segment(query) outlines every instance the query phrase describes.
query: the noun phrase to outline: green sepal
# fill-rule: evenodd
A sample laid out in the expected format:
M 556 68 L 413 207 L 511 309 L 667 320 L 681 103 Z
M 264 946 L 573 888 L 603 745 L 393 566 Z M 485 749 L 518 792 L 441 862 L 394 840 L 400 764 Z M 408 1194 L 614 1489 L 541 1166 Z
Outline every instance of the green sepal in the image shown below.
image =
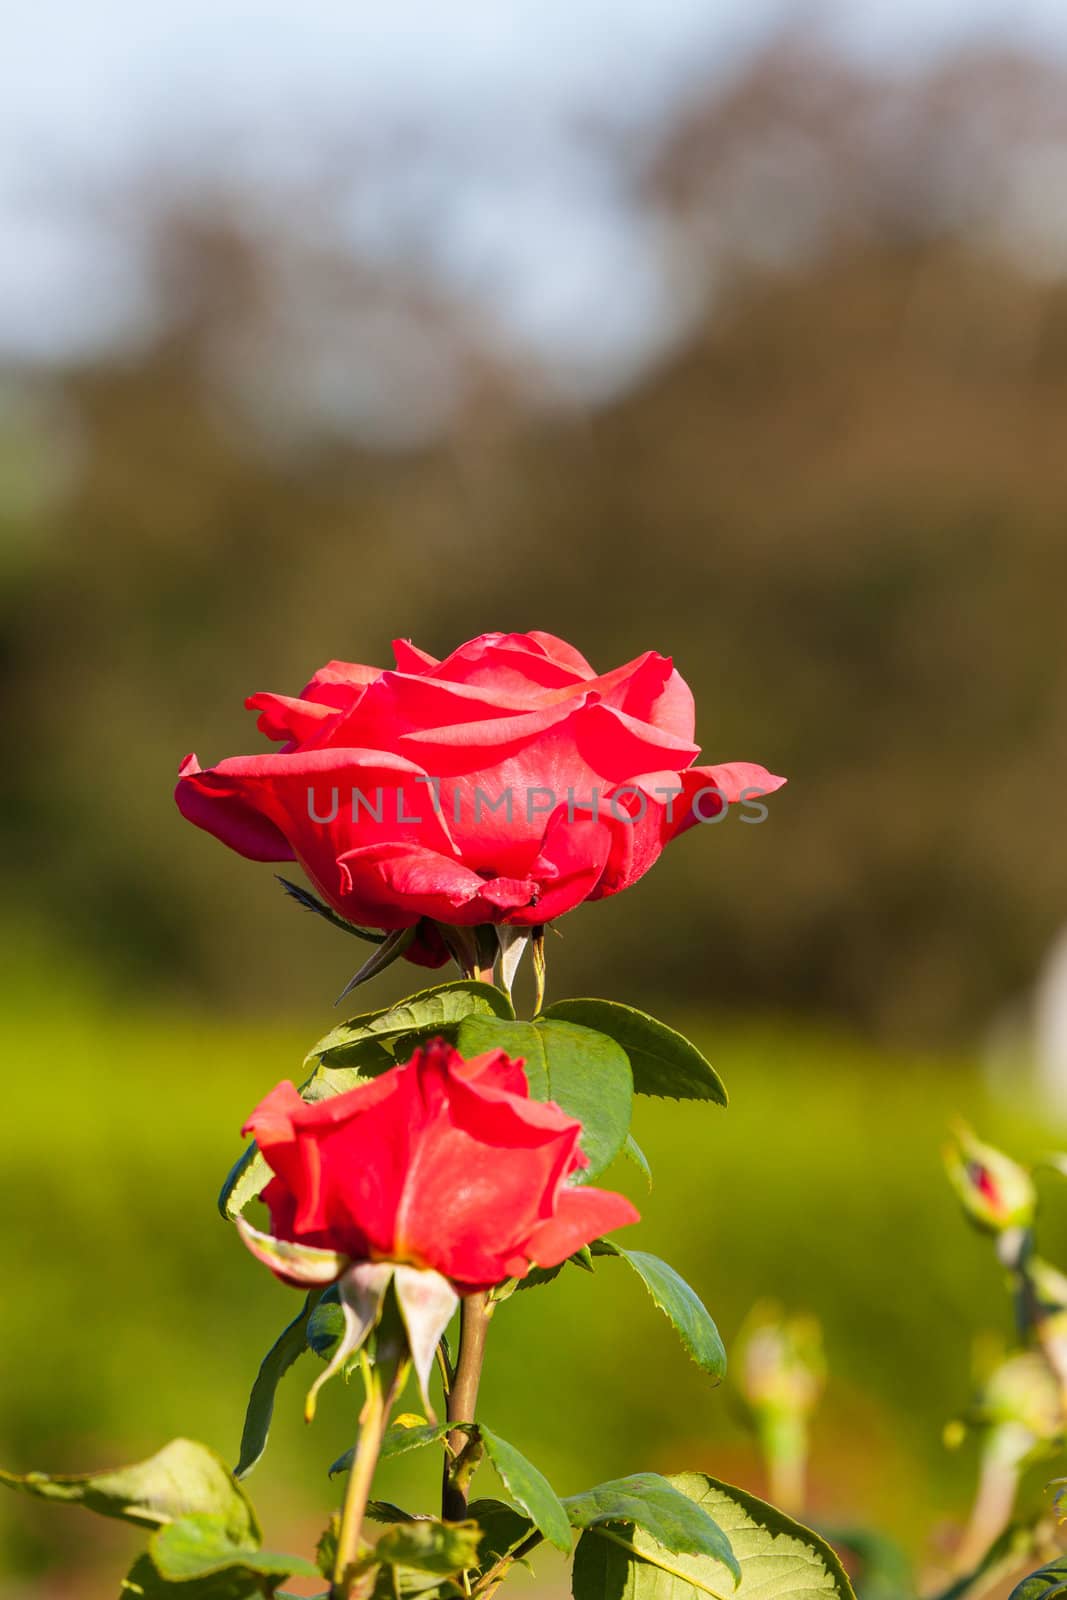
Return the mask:
M 326 1289 L 312 1311 L 307 1324 L 306 1335 L 307 1348 L 321 1360 L 328 1362 L 345 1330 L 345 1316 L 341 1307 L 336 1284 Z
M 600 999 L 564 999 L 554 1003 L 542 1014 L 546 1017 L 557 1017 L 590 1028 L 615 1040 L 625 1050 L 630 1062 L 635 1093 L 649 1096 L 706 1101 L 726 1106 L 729 1100 L 724 1084 L 716 1071 L 694 1044 L 674 1029 L 629 1005 Z
M 545 1017 L 527 1023 L 472 1015 L 459 1024 L 455 1047 L 468 1058 L 501 1048 L 510 1058 L 523 1060 L 531 1098 L 542 1101 L 553 1101 L 582 1124 L 581 1148 L 589 1163 L 577 1178 L 584 1183 L 600 1175 L 622 1149 L 629 1132 L 632 1110 L 633 1084 L 629 1061 L 621 1047 L 601 1032 L 568 1021 Z
M 294 883 L 277 874 L 274 875 L 286 894 L 304 909 L 318 915 L 334 926 L 362 940 L 378 945 L 382 944 L 387 936 L 383 933 L 351 923 L 334 910 L 305 887 Z
M 696 1364 L 717 1382 L 724 1377 L 726 1370 L 726 1351 L 714 1321 L 698 1296 L 674 1268 L 659 1258 L 646 1252 L 629 1250 L 606 1240 L 597 1240 L 591 1247 L 593 1256 L 611 1255 L 625 1260 L 643 1281 L 653 1301 L 673 1325 L 685 1349 Z
M 570 1255 L 562 1262 L 551 1268 L 531 1267 L 522 1278 L 509 1280 L 507 1285 L 500 1287 L 506 1292 L 494 1291 L 494 1298 L 508 1298 L 511 1293 L 526 1289 L 545 1285 L 555 1280 L 562 1272 L 567 1265 L 573 1265 L 589 1273 L 595 1272 L 590 1248 L 586 1245 Z

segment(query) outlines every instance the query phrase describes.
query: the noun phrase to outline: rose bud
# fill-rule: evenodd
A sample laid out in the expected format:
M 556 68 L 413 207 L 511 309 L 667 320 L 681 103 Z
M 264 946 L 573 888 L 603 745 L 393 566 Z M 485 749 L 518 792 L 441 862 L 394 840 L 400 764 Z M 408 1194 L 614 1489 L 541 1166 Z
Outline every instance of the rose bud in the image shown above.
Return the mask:
M 292 1083 L 278 1084 L 245 1123 L 275 1175 L 262 1194 L 272 1219 L 270 1236 L 239 1220 L 248 1247 L 285 1281 L 298 1284 L 338 1284 L 349 1327 L 329 1370 L 335 1371 L 365 1340 L 378 1318 L 385 1289 L 393 1281 L 423 1389 L 440 1335 L 460 1297 L 525 1276 L 532 1266 L 552 1268 L 608 1230 L 639 1220 L 635 1208 L 622 1195 L 572 1183 L 587 1162 L 579 1148 L 581 1124 L 553 1104 L 531 1100 L 523 1066 L 499 1051 L 467 1061 L 440 1038 L 417 1050 L 411 1060 L 354 1089 L 314 1104 L 303 1102 Z
M 617 893 L 635 883 L 655 862 L 665 845 L 699 821 L 714 822 L 735 802 L 751 808 L 786 781 L 749 762 L 696 767 L 694 696 L 669 659 L 653 652 L 600 676 L 574 647 L 544 632 L 517 635 L 485 634 L 439 661 L 405 641 L 395 642 L 396 669 L 386 670 L 335 661 L 317 671 L 297 697 L 258 692 L 246 704 L 259 713 L 259 730 L 281 745 L 277 753 L 229 758 L 204 771 L 191 754 L 182 764 L 175 799 L 184 816 L 251 860 L 298 861 L 327 905 L 353 926 L 383 931 L 416 930 L 402 953 L 429 966 L 443 964 L 448 953 L 433 925 L 539 927 L 584 902 Z
M 966 1125 L 960 1124 L 954 1131 L 953 1140 L 943 1151 L 946 1172 L 970 1219 L 982 1229 L 996 1233 L 1011 1229 L 1029 1228 L 1033 1222 L 1037 1197 L 1029 1171 L 997 1149 L 978 1140 Z
M 821 1327 L 815 1318 L 800 1314 L 784 1315 L 778 1306 L 765 1301 L 754 1307 L 739 1335 L 740 1389 L 749 1409 L 767 1469 L 773 1500 L 785 1509 L 798 1509 L 803 1505 L 808 1448 L 808 1425 L 826 1383 Z

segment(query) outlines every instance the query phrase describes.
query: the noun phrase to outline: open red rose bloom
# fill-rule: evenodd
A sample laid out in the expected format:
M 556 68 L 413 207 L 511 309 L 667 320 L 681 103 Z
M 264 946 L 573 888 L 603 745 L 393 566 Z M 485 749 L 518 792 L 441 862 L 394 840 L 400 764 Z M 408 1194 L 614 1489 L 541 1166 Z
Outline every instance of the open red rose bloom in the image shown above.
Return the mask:
M 315 1105 L 303 1102 L 292 1083 L 278 1084 L 245 1123 L 275 1175 L 264 1192 L 274 1238 L 338 1252 L 352 1261 L 394 1262 L 435 1270 L 465 1294 L 526 1274 L 532 1266 L 552 1267 L 608 1230 L 639 1220 L 635 1208 L 620 1194 L 567 1183 L 586 1164 L 578 1145 L 582 1126 L 554 1104 L 530 1100 L 524 1067 L 499 1051 L 466 1062 L 449 1044 L 437 1039 L 373 1081 Z
M 582 903 L 619 892 L 641 878 L 671 839 L 748 795 L 770 793 L 785 782 L 750 762 L 698 767 L 693 695 L 668 658 L 652 652 L 599 677 L 578 650 L 547 633 L 482 635 L 439 662 L 404 640 L 395 643 L 396 671 L 332 661 L 315 674 L 297 698 L 260 692 L 249 699 L 263 733 L 282 744 L 277 753 L 231 758 L 203 771 L 192 754 L 182 762 L 176 796 L 182 814 L 246 857 L 265 862 L 299 861 L 320 895 L 350 923 L 385 930 L 411 927 L 426 918 L 453 925 L 546 923 Z M 433 965 L 446 957 L 433 939 L 410 954 Z

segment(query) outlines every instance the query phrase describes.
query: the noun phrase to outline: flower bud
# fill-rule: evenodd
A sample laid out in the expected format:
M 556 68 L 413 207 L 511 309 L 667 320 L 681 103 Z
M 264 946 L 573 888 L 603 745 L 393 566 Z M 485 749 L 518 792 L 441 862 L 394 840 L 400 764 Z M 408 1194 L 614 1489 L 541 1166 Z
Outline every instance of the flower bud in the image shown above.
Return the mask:
M 813 1317 L 802 1315 L 785 1315 L 775 1305 L 763 1303 L 755 1307 L 741 1336 L 741 1385 L 744 1396 L 753 1412 L 787 1413 L 807 1417 L 815 1408 L 824 1384 L 825 1372 L 820 1325 Z
M 776 1305 L 764 1302 L 755 1307 L 739 1337 L 741 1391 L 750 1409 L 766 1466 L 774 1502 L 790 1510 L 799 1511 L 803 1505 L 808 1446 L 808 1422 L 821 1394 L 825 1377 L 821 1330 L 814 1317 L 784 1314 Z
M 1011 1228 L 1027 1228 L 1032 1225 L 1036 1204 L 1036 1192 L 1029 1171 L 999 1150 L 978 1140 L 966 1125 L 960 1124 L 954 1129 L 952 1142 L 945 1147 L 943 1154 L 948 1178 L 959 1197 L 970 1220 L 984 1230 L 999 1233 Z
M 977 1415 L 982 1422 L 995 1427 L 1005 1424 L 1019 1425 L 1031 1435 L 1035 1443 L 1048 1443 L 1062 1435 L 1064 1424 L 1058 1384 L 1044 1356 L 1035 1350 L 1009 1356 L 990 1375 L 984 1385 L 978 1402 Z

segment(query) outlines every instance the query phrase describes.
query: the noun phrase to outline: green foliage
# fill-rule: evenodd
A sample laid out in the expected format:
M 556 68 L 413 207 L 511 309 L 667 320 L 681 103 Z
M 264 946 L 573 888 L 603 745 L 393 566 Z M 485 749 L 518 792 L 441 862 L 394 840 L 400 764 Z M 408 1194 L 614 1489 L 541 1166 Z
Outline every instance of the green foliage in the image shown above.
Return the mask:
M 150 1539 L 147 1551 L 134 1565 L 123 1586 L 125 1591 L 149 1600 L 243 1600 L 244 1596 L 272 1595 L 283 1577 L 318 1577 L 318 1567 L 301 1557 L 263 1551 L 256 1545 L 242 1545 L 229 1539 L 223 1519 L 203 1513 L 187 1516 L 158 1530 Z
M 374 1562 L 397 1567 L 405 1567 L 442 1576 L 449 1576 L 477 1566 L 482 1533 L 480 1526 L 473 1520 L 457 1523 L 446 1523 L 430 1517 L 386 1527 L 374 1547 Z
M 569 1552 L 571 1543 L 570 1524 L 566 1510 L 545 1477 L 512 1445 L 480 1423 L 479 1434 L 489 1459 L 505 1487 L 545 1538 L 563 1552 Z
M 0 1471 L 0 1483 L 44 1499 L 80 1505 L 100 1515 L 150 1527 L 159 1527 L 190 1514 L 207 1514 L 219 1519 L 227 1537 L 236 1542 L 258 1541 L 259 1531 L 252 1507 L 221 1459 L 205 1445 L 186 1439 L 174 1439 L 151 1457 L 132 1466 L 99 1473 L 55 1476 L 37 1472 L 21 1475 Z
M 566 1498 L 563 1502 L 573 1527 L 584 1530 L 610 1524 L 629 1523 L 641 1528 L 669 1552 L 711 1556 L 734 1571 L 735 1563 L 729 1540 L 705 1508 L 660 1475 L 653 1473 L 640 1473 L 603 1483 L 581 1494 Z
M 478 1523 L 482 1531 L 482 1542 L 480 1548 L 480 1562 L 483 1570 L 512 1553 L 534 1532 L 534 1524 L 525 1514 L 503 1501 L 486 1498 L 473 1501 L 468 1506 L 469 1516 Z
M 550 1005 L 543 1015 L 577 1023 L 613 1038 L 625 1051 L 630 1061 L 635 1093 L 686 1100 L 703 1100 L 726 1106 L 728 1102 L 727 1092 L 718 1074 L 696 1046 L 678 1032 L 634 1007 L 618 1002 L 599 999 L 564 999 Z
M 580 1176 L 586 1182 L 601 1174 L 623 1147 L 629 1131 L 634 1083 L 625 1052 L 607 1035 L 571 1022 L 544 1017 L 528 1023 L 471 1015 L 460 1024 L 456 1037 L 457 1048 L 468 1058 L 497 1048 L 523 1061 L 532 1098 L 554 1102 L 583 1124 L 581 1147 L 589 1163 Z
M 426 1424 L 407 1426 L 395 1423 L 385 1431 L 379 1458 L 384 1461 L 444 1440 L 451 1431 L 458 1426 L 467 1427 L 472 1426 L 465 1424 Z
M 474 1432 L 477 1424 L 463 1423 L 425 1424 L 408 1426 L 395 1423 L 386 1430 L 379 1455 L 381 1461 L 388 1461 L 445 1440 L 452 1431 Z M 328 1476 L 335 1477 L 348 1470 L 354 1457 L 354 1448 L 350 1448 L 333 1462 L 328 1469 Z
M 302 1310 L 284 1329 L 263 1359 L 249 1398 L 242 1434 L 238 1462 L 233 1473 L 239 1480 L 249 1475 L 264 1453 L 273 1415 L 275 1392 L 282 1377 L 309 1346 L 308 1328 L 319 1299 L 319 1291 L 311 1291 L 306 1298 Z M 336 1306 L 337 1314 L 341 1317 L 340 1307 Z
M 339 1024 L 313 1046 L 305 1059 L 305 1066 L 321 1063 L 329 1067 L 350 1065 L 368 1039 L 383 1042 L 423 1035 L 448 1034 L 467 1017 L 477 1015 L 514 1018 L 514 1011 L 506 995 L 497 986 L 470 979 L 458 979 L 425 989 L 397 1003 L 382 1007 Z
M 317 1576 L 317 1568 L 302 1558 L 262 1552 L 259 1526 L 250 1503 L 218 1456 L 198 1442 L 176 1438 L 146 1461 L 111 1472 L 66 1476 L 0 1473 L 0 1482 L 45 1499 L 80 1505 L 98 1514 L 154 1529 L 145 1553 L 137 1559 L 122 1587 L 124 1593 L 152 1600 L 243 1600 L 247 1596 L 272 1594 L 283 1576 Z
M 635 1166 L 645 1179 L 647 1186 L 651 1191 L 653 1181 L 651 1167 L 644 1152 L 632 1135 L 628 1134 L 621 1153 Z
M 606 1240 L 599 1240 L 592 1246 L 593 1254 L 616 1256 L 628 1262 L 645 1284 L 654 1302 L 676 1329 L 684 1347 L 695 1363 L 718 1382 L 726 1373 L 726 1351 L 715 1324 L 695 1292 L 673 1268 L 657 1257 L 642 1251 L 628 1250 Z
M 1067 1555 L 1061 1555 L 1030 1574 L 1013 1589 L 1009 1600 L 1064 1600 L 1067 1595 Z
M 595 1526 L 583 1533 L 576 1550 L 573 1574 L 573 1600 L 697 1600 L 705 1594 L 723 1600 L 733 1595 L 742 1600 L 810 1600 L 817 1596 L 853 1600 L 853 1591 L 842 1566 L 830 1547 L 816 1534 L 755 1497 L 697 1472 L 672 1476 L 669 1483 L 707 1513 L 729 1540 L 733 1559 L 673 1552 L 637 1525 Z

